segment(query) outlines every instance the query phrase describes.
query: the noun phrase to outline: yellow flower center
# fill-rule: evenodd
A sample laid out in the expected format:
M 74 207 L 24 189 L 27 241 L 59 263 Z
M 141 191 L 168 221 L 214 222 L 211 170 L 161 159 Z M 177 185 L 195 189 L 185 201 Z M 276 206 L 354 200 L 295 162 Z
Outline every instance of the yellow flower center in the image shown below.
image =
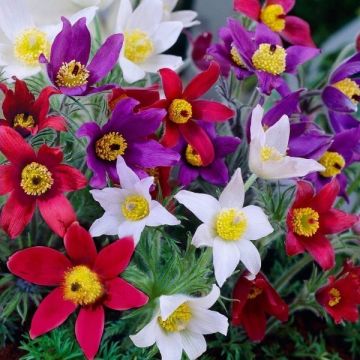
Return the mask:
M 109 132 L 96 141 L 95 147 L 95 151 L 98 157 L 103 160 L 112 161 L 116 160 L 119 155 L 123 156 L 127 147 L 127 142 L 121 134 L 117 132 Z
M 252 56 L 252 60 L 254 67 L 258 70 L 264 71 L 274 75 L 279 75 L 285 71 L 286 65 L 286 50 L 282 46 L 278 45 L 273 45 L 264 43 L 259 45 L 259 47 Z
M 339 81 L 332 85 L 332 86 L 336 88 L 340 91 L 346 96 L 356 105 L 357 105 L 360 100 L 360 86 L 354 81 L 349 78 L 342 79 L 344 80 Z
M 74 302 L 76 304 L 83 306 L 94 304 L 97 301 L 104 295 L 104 289 L 102 284 L 97 274 L 84 265 L 81 265 L 71 268 L 65 275 L 63 287 L 64 293 L 64 299 Z
M 255 286 L 253 286 L 250 290 L 250 291 L 247 298 L 250 299 L 254 299 L 260 295 L 263 291 L 264 290 Z
M 158 322 L 159 324 L 165 331 L 170 332 L 175 332 L 184 330 L 187 326 L 192 317 L 192 315 L 190 307 L 187 303 L 183 303 L 165 320 L 162 319 L 160 315 L 158 318 Z
M 132 221 L 138 221 L 144 218 L 149 215 L 150 210 L 149 209 L 149 204 L 146 198 L 140 195 L 130 195 L 126 197 L 124 202 L 122 203 L 121 208 L 123 214 L 126 219 Z
M 336 152 L 326 151 L 322 156 L 319 161 L 319 163 L 325 167 L 324 171 L 320 172 L 321 175 L 325 177 L 332 177 L 337 175 L 341 173 L 342 170 L 345 166 L 345 160 L 342 155 Z
M 88 79 L 89 75 L 89 71 L 86 68 L 84 64 L 83 66 L 80 62 L 73 60 L 69 61 L 71 62 L 66 63 L 64 62 L 58 71 L 56 78 L 56 83 L 58 86 L 67 87 L 71 88 L 87 84 Z
M 137 29 L 130 32 L 125 32 L 125 44 L 124 53 L 126 58 L 135 63 L 142 63 L 147 60 L 154 50 L 154 45 L 147 33 Z
M 194 148 L 189 144 L 188 144 L 185 151 L 185 155 L 187 162 L 193 166 L 198 167 L 204 166 L 202 160 L 200 156 Z
M 263 146 L 260 153 L 261 159 L 263 161 L 270 161 L 268 160 L 276 161 L 280 160 L 285 156 L 279 152 L 276 148 L 267 146 Z
M 50 50 L 51 45 L 47 38 L 46 33 L 42 31 L 35 28 L 31 28 L 25 30 L 20 34 L 16 37 L 14 44 L 14 54 L 16 58 L 26 65 L 30 66 L 34 66 L 38 65 L 39 61 L 39 55 L 43 54 L 48 57 Z
M 20 185 L 26 194 L 31 195 L 41 195 L 48 191 L 52 186 L 54 182 L 51 172 L 49 171 L 47 167 L 36 162 L 32 162 L 24 167 L 21 173 L 21 180 Z
M 170 120 L 174 122 L 174 123 L 181 124 L 186 123 L 191 119 L 192 115 L 192 107 L 190 103 L 185 100 L 181 99 L 174 99 L 171 103 L 168 109 L 168 113 Z
M 319 213 L 309 207 L 304 208 L 298 208 L 293 210 L 293 218 L 292 222 L 293 228 L 295 233 L 302 236 L 309 237 L 313 236 L 317 232 L 319 228 Z
M 230 53 L 231 57 L 231 58 L 235 64 L 242 68 L 246 68 L 246 66 L 241 56 L 238 51 L 234 45 L 232 45 Z
M 247 220 L 245 214 L 240 210 L 233 208 L 225 209 L 220 211 L 220 212 L 217 216 L 215 223 L 215 229 L 218 236 L 227 241 L 234 241 L 240 239 L 245 232 L 247 228 Z
M 339 290 L 335 288 L 331 288 L 329 292 L 330 298 L 329 302 L 328 303 L 329 306 L 332 307 L 338 304 L 340 304 L 339 303 L 341 299 L 341 295 Z
M 22 113 L 15 115 L 14 121 L 13 123 L 14 127 L 31 128 L 33 128 L 35 125 L 35 121 L 32 115 Z
M 278 4 L 270 4 L 272 5 L 265 6 L 261 11 L 260 16 L 261 22 L 268 26 L 272 31 L 276 32 L 280 32 L 284 30 L 285 26 L 285 12 L 282 6 Z

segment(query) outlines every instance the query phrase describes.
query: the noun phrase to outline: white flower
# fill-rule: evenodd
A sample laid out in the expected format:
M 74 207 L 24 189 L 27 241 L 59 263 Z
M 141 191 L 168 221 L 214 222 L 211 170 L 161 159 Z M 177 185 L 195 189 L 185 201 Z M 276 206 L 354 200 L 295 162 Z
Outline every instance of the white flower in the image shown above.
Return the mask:
M 108 7 L 113 1 L 114 0 L 72 0 L 72 2 L 81 7 L 98 6 L 99 8 L 100 9 L 104 9 Z
M 25 0 L 2 0 L 0 6 L 0 27 L 5 35 L 2 39 L 2 43 L 0 43 L 0 66 L 4 67 L 4 74 L 11 82 L 11 77 L 15 76 L 21 79 L 37 74 L 41 69 L 38 59 L 41 53 L 48 55 L 50 51 L 52 41 L 61 29 L 60 14 L 58 18 L 59 23 L 55 25 L 39 26 L 34 22 L 32 11 L 33 9 L 29 7 Z M 91 7 L 82 10 L 68 17 L 72 23 L 82 17 L 86 17 L 88 23 L 94 18 L 97 8 Z
M 153 184 L 154 178 L 148 177 L 141 179 L 127 166 L 123 158 L 120 155 L 117 160 L 117 171 L 121 184 L 121 188 L 107 188 L 100 190 L 91 190 L 90 192 L 95 200 L 98 201 L 105 211 L 104 215 L 93 223 L 90 229 L 91 236 L 110 235 L 117 235 L 121 238 L 127 236 L 133 236 L 136 245 L 140 239 L 141 234 L 145 226 L 176 225 L 180 224 L 179 220 L 165 209 L 158 201 L 151 200 L 150 189 Z
M 266 179 L 281 179 L 304 176 L 312 172 L 323 171 L 324 167 L 313 159 L 308 159 L 286 156 L 290 133 L 290 126 L 288 116 L 284 115 L 272 126 L 265 131 L 262 125 L 263 108 L 258 104 L 252 112 L 251 127 L 251 138 L 249 154 L 249 167 L 251 171 L 259 177 Z
M 193 20 L 198 16 L 197 12 L 191 10 L 187 10 L 173 11 L 176 6 L 178 2 L 178 0 L 162 0 L 163 4 L 163 20 L 169 21 L 178 21 L 182 22 L 184 28 L 192 27 L 192 26 L 200 24 L 201 23 L 197 20 Z
M 147 72 L 154 73 L 160 69 L 166 67 L 175 70 L 183 63 L 181 57 L 171 55 L 161 54 L 172 46 L 178 38 L 183 27 L 181 21 L 162 21 L 163 11 L 163 6 L 161 0 L 143 0 L 137 8 L 133 11 L 129 0 L 121 0 L 114 32 L 124 34 L 124 43 L 120 55 L 119 61 L 123 74 L 125 80 L 130 83 L 143 79 Z
M 174 197 L 204 223 L 197 228 L 192 240 L 192 244 L 197 247 L 204 246 L 213 247 L 213 261 L 215 276 L 218 284 L 222 286 L 227 278 L 231 275 L 240 261 L 244 264 L 247 269 L 253 274 L 257 274 L 261 266 L 261 259 L 258 250 L 250 240 L 257 240 L 268 235 L 274 231 L 266 216 L 261 208 L 253 205 L 243 207 L 244 199 L 244 185 L 241 174 L 241 170 L 237 169 L 230 181 L 224 189 L 218 200 L 211 196 L 206 194 L 200 194 L 182 190 Z
M 148 347 L 156 343 L 161 354 L 162 360 L 180 360 L 182 355 L 182 349 L 186 353 L 190 360 L 197 358 L 206 351 L 206 342 L 203 335 L 211 334 L 219 332 L 226 336 L 228 327 L 228 319 L 223 315 L 214 311 L 208 310 L 216 301 L 220 294 L 219 288 L 213 284 L 212 290 L 207 296 L 196 298 L 180 294 L 176 295 L 162 296 L 159 299 L 159 304 L 155 311 L 153 318 L 142 330 L 135 335 L 129 336 L 134 344 L 139 347 Z

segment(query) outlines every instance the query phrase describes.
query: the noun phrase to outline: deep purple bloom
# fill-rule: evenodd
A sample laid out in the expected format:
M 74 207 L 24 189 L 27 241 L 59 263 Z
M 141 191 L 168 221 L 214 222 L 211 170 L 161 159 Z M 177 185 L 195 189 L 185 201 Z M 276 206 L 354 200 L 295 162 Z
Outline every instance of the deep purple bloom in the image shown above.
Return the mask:
M 93 86 L 110 72 L 117 62 L 123 42 L 123 34 L 117 34 L 111 35 L 98 50 L 88 65 L 91 45 L 91 38 L 90 33 L 86 25 L 86 18 L 80 18 L 73 26 L 66 18 L 62 17 L 63 26 L 62 30 L 55 38 L 51 48 L 50 61 L 47 60 L 43 54 L 40 57 L 40 62 L 45 63 L 47 67 L 47 72 L 50 80 L 62 93 L 72 96 L 84 95 L 108 89 L 115 86 L 107 85 L 97 88 Z
M 107 173 L 111 180 L 118 183 L 119 179 L 116 170 L 116 160 L 119 155 L 123 156 L 128 166 L 132 168 L 140 177 L 148 176 L 145 169 L 161 166 L 171 166 L 177 163 L 180 157 L 178 153 L 173 150 L 165 148 L 156 141 L 149 138 L 159 127 L 166 113 L 163 109 L 151 109 L 136 111 L 135 107 L 139 105 L 139 102 L 131 98 L 126 98 L 117 104 L 109 120 L 101 129 L 96 122 L 90 122 L 83 124 L 78 130 L 76 135 L 80 137 L 85 136 L 90 139 L 87 149 L 87 162 L 88 166 L 93 172 L 93 176 L 90 181 L 90 185 L 96 188 L 103 188 L 106 184 L 106 175 Z

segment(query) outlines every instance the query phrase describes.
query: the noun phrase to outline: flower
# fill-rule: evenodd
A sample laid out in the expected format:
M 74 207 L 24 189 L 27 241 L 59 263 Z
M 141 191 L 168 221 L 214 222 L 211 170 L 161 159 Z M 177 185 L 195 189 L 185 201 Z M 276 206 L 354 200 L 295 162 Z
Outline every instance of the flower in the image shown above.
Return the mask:
M 212 334 L 218 332 L 226 336 L 228 327 L 228 319 L 223 315 L 214 311 L 208 310 L 216 301 L 219 297 L 220 291 L 218 287 L 213 285 L 211 292 L 207 295 L 202 297 L 193 297 L 182 294 L 160 296 L 159 302 L 154 312 L 152 320 L 141 330 L 137 334 L 129 336 L 136 346 L 143 348 L 151 346 L 155 343 L 159 349 L 162 360 L 181 360 L 183 349 L 189 359 L 196 359 L 206 351 L 206 342 L 203 335 Z
M 261 208 L 253 205 L 243 207 L 244 199 L 244 186 L 241 174 L 241 170 L 237 169 L 226 187 L 225 187 L 218 200 L 211 196 L 206 194 L 199 194 L 184 190 L 182 190 L 175 195 L 176 200 L 182 204 L 204 223 L 198 227 L 192 239 L 192 244 L 197 247 L 204 246 L 213 247 L 213 260 L 215 275 L 218 284 L 222 286 L 227 278 L 232 274 L 241 259 L 247 269 L 253 274 L 257 274 L 261 266 L 261 261 L 259 253 L 257 249 L 250 240 L 258 240 L 272 233 L 273 229 L 269 222 L 267 217 Z
M 263 112 L 263 108 L 258 104 L 252 112 L 251 126 L 250 130 L 251 138 L 249 149 L 249 167 L 251 171 L 259 177 L 266 179 L 280 179 L 304 176 L 311 172 L 318 171 L 325 171 L 324 167 L 314 160 L 287 156 L 286 154 L 289 141 L 290 127 L 288 115 L 283 115 L 275 124 L 264 131 L 262 124 Z
M 191 57 L 193 61 L 197 68 L 203 71 L 207 69 L 210 65 L 210 61 L 207 55 L 207 51 L 210 46 L 213 37 L 212 33 L 208 32 L 203 32 L 194 39 L 192 37 L 190 34 L 187 34 L 190 43 L 192 47 L 191 53 Z
M 327 270 L 333 267 L 335 263 L 335 256 L 333 248 L 329 240 L 325 235 L 340 233 L 350 228 L 357 222 L 357 215 L 348 214 L 332 207 L 340 189 L 338 181 L 334 179 L 319 190 L 315 195 L 313 186 L 309 183 L 305 181 L 298 181 L 295 199 L 288 213 L 286 221 L 288 230 L 286 237 L 286 251 L 289 256 L 296 255 L 307 251 L 322 268 L 323 270 Z
M 36 7 L 32 7 L 24 0 L 2 0 L 0 10 L 0 27 L 6 37 L 1 40 L 6 42 L 0 45 L 0 66 L 4 66 L 4 75 L 10 80 L 13 75 L 21 79 L 40 73 L 41 69 L 39 62 L 39 57 L 42 53 L 48 55 L 50 51 L 52 41 L 60 29 L 60 24 L 42 26 L 40 27 L 35 24 L 34 19 L 35 11 Z M 76 21 L 81 17 L 85 17 L 87 22 L 91 22 L 95 15 L 97 7 L 90 7 L 76 13 L 68 18 L 72 21 Z
M 232 317 L 232 325 L 237 326 L 242 325 L 250 339 L 253 341 L 260 341 L 265 337 L 267 315 L 274 316 L 283 322 L 287 321 L 289 313 L 288 305 L 284 302 L 276 291 L 271 285 L 264 274 L 260 273 L 256 275 L 255 279 L 251 280 L 247 279 L 248 273 L 244 272 L 239 278 L 233 290 Z
M 66 164 L 61 164 L 64 155 L 59 148 L 51 148 L 45 144 L 40 147 L 37 154 L 18 132 L 9 127 L 0 126 L 0 150 L 10 163 L 0 166 L 0 195 L 11 193 L 1 212 L 0 225 L 8 234 L 12 238 L 17 237 L 31 220 L 37 205 L 43 218 L 52 230 L 60 236 L 63 236 L 68 226 L 76 220 L 76 215 L 70 202 L 63 194 L 63 192 L 74 191 L 84 188 L 87 183 L 85 176 L 78 170 Z
M 196 120 L 201 120 L 211 122 L 226 121 L 234 116 L 234 111 L 228 107 L 218 102 L 198 99 L 214 85 L 220 75 L 218 63 L 212 62 L 207 70 L 199 74 L 191 80 L 187 87 L 183 90 L 181 79 L 175 72 L 169 69 L 161 69 L 160 74 L 166 99 L 163 99 L 152 106 L 167 109 L 164 132 L 161 143 L 168 147 L 174 147 L 179 141 L 181 136 L 190 144 L 201 157 L 204 166 L 206 166 L 214 160 L 214 150 L 212 142 L 206 132 L 197 124 Z
M 115 183 L 119 181 L 116 171 L 115 161 L 119 155 L 123 156 L 127 164 L 136 172 L 143 177 L 147 175 L 145 169 L 160 166 L 170 166 L 175 164 L 179 159 L 179 154 L 162 146 L 157 141 L 147 138 L 157 130 L 165 114 L 163 110 L 159 109 L 151 109 L 136 111 L 134 110 L 140 103 L 132 98 L 125 98 L 118 103 L 111 115 L 110 119 L 101 129 L 96 122 L 89 122 L 82 125 L 77 132 L 77 136 L 87 136 L 90 140 L 87 149 L 87 162 L 88 166 L 93 172 L 93 176 L 90 182 L 91 187 L 100 188 L 106 186 L 106 172 Z
M 118 176 L 120 180 L 121 188 L 107 188 L 100 190 L 91 190 L 90 192 L 95 200 L 100 203 L 105 211 L 104 215 L 93 223 L 90 229 L 91 236 L 110 235 L 118 235 L 119 237 L 130 236 L 134 237 L 135 245 L 139 242 L 142 231 L 146 226 L 177 225 L 181 223 L 171 214 L 157 201 L 151 200 L 150 189 L 154 182 L 154 177 L 151 176 L 141 179 L 127 166 L 123 158 L 119 156 L 116 164 Z
M 32 319 L 30 331 L 30 337 L 33 339 L 46 333 L 60 326 L 80 306 L 80 310 L 75 325 L 75 334 L 78 342 L 87 359 L 94 359 L 99 347 L 105 322 L 104 307 L 119 311 L 140 307 L 147 303 L 148 297 L 129 283 L 117 276 L 127 268 L 134 250 L 134 244 L 132 238 L 126 238 L 120 239 L 103 248 L 98 254 L 93 240 L 88 232 L 76 222 L 69 227 L 64 237 L 64 243 L 67 255 L 48 247 L 40 246 L 33 247 L 18 251 L 9 258 L 7 265 L 9 270 L 15 275 L 29 282 L 39 285 L 56 287 L 44 299 L 38 307 Z
M 63 93 L 67 95 L 84 95 L 97 92 L 108 89 L 113 87 L 113 85 L 105 85 L 97 88 L 93 86 L 99 81 L 106 76 L 116 63 L 123 43 L 123 34 L 117 34 L 111 35 L 98 50 L 88 65 L 88 62 L 90 53 L 91 41 L 90 33 L 86 25 L 86 19 L 81 17 L 73 26 L 68 19 L 62 17 L 63 27 L 61 31 L 56 37 L 51 47 L 50 57 L 50 61 L 47 60 L 46 54 L 42 54 L 40 58 L 41 62 L 46 64 L 48 76 L 51 82 Z
M 287 16 L 287 15 L 295 5 L 296 0 L 267 0 L 262 8 L 260 1 L 256 0 L 248 1 L 250 0 L 234 0 L 234 10 L 244 14 L 254 20 L 263 23 L 271 30 L 279 34 L 287 41 L 292 44 L 301 45 L 312 47 L 316 47 L 311 37 L 311 33 L 309 24 L 301 18 L 294 16 Z
M 157 72 L 160 68 L 166 67 L 175 70 L 182 64 L 182 58 L 173 55 L 161 54 L 172 46 L 178 38 L 184 25 L 179 21 L 162 21 L 163 15 L 163 4 L 161 0 L 142 0 L 139 6 L 133 11 L 132 6 L 129 0 L 121 0 L 118 12 L 118 16 L 115 31 L 124 34 L 124 45 L 120 54 L 119 63 L 122 70 L 125 81 L 129 83 L 135 82 L 144 78 L 147 72 L 153 73 Z
M 191 10 L 187 10 L 173 11 L 175 8 L 178 2 L 178 0 L 162 0 L 163 6 L 163 15 L 162 20 L 165 21 L 179 21 L 182 23 L 184 28 L 188 28 L 201 23 L 197 20 L 193 20 L 198 16 L 197 12 Z
M 40 93 L 36 100 L 34 95 L 29 90 L 25 82 L 15 78 L 15 86 L 14 90 L 9 89 L 5 84 L 1 83 L 0 88 L 5 95 L 2 108 L 5 119 L 0 120 L 0 125 L 9 126 L 15 129 L 25 136 L 30 134 L 34 135 L 45 128 L 52 128 L 58 131 L 66 131 L 66 120 L 60 116 L 48 116 L 49 106 L 49 98 L 53 95 L 59 93 L 58 90 L 52 87 L 45 87 Z

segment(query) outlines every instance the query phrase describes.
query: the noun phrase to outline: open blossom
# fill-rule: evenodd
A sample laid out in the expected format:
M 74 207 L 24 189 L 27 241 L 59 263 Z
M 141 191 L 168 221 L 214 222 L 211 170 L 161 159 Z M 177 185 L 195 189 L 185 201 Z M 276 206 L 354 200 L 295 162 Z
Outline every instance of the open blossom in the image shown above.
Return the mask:
M 91 61 L 88 63 L 90 54 L 91 44 L 91 36 L 86 24 L 85 18 L 80 18 L 73 26 L 69 20 L 63 17 L 62 19 L 63 25 L 62 31 L 57 35 L 51 47 L 50 56 L 50 61 L 44 53 L 40 58 L 40 61 L 46 64 L 47 71 L 50 81 L 63 93 L 67 95 L 84 95 L 101 91 L 115 87 L 112 85 L 106 85 L 96 88 L 94 85 L 108 74 L 116 64 L 123 42 L 123 34 L 117 34 L 111 35 L 97 51 Z
M 286 155 L 289 143 L 290 127 L 288 116 L 284 115 L 272 126 L 265 130 L 262 125 L 263 108 L 258 104 L 253 111 L 252 115 L 250 133 L 251 138 L 250 142 L 249 159 L 249 166 L 251 171 L 259 177 L 266 179 L 281 179 L 305 176 L 309 173 L 316 171 L 325 171 L 324 167 L 313 159 L 307 159 L 295 157 L 291 157 Z
M 87 183 L 85 176 L 78 170 L 66 164 L 62 164 L 63 154 L 59 148 L 52 148 L 44 144 L 39 148 L 37 154 L 18 132 L 7 126 L 0 126 L 0 150 L 10 163 L 0 166 L 0 195 L 11 193 L 1 212 L 0 225 L 8 234 L 12 238 L 17 237 L 31 220 L 37 205 L 43 218 L 52 230 L 59 235 L 63 236 L 68 226 L 76 220 L 76 215 L 70 201 L 65 197 L 64 192 L 79 190 L 85 187 Z
M 207 295 L 202 297 L 194 297 L 181 294 L 160 296 L 158 303 L 151 321 L 141 330 L 137 334 L 129 336 L 134 344 L 139 347 L 149 347 L 156 343 L 161 355 L 162 360 L 180 360 L 184 351 L 190 360 L 196 359 L 206 351 L 206 341 L 203 335 L 213 334 L 219 332 L 224 335 L 227 335 L 228 321 L 226 317 L 219 313 L 208 309 L 216 302 L 220 295 L 220 291 L 218 287 L 213 285 L 211 292 Z
M 192 244 L 197 247 L 206 246 L 213 248 L 213 260 L 215 275 L 218 284 L 222 286 L 228 277 L 230 277 L 240 260 L 253 275 L 259 272 L 261 265 L 260 255 L 256 247 L 250 240 L 258 240 L 272 233 L 273 229 L 261 207 L 250 205 L 243 208 L 244 200 L 244 186 L 240 169 L 237 169 L 227 186 L 225 187 L 218 200 L 211 196 L 206 194 L 200 194 L 182 190 L 175 195 L 176 200 L 182 204 L 204 223 L 197 228 L 192 240 Z
M 125 270 L 129 263 L 134 250 L 134 244 L 132 238 L 126 238 L 120 239 L 105 247 L 98 254 L 94 242 L 89 233 L 76 222 L 69 227 L 64 237 L 66 255 L 49 247 L 37 246 L 18 251 L 9 258 L 7 265 L 10 271 L 15 275 L 29 282 L 39 285 L 56 287 L 44 299 L 38 307 L 32 319 L 30 331 L 30 337 L 33 339 L 46 333 L 60 326 L 79 306 L 80 310 L 75 325 L 75 333 L 77 341 L 88 360 L 93 360 L 98 350 L 103 332 L 105 321 L 104 307 L 114 310 L 122 311 L 143 306 L 149 300 L 146 295 L 118 276 Z
M 176 6 L 179 1 L 177 0 L 161 0 L 163 4 L 163 20 L 166 21 L 180 21 L 183 25 L 184 28 L 188 28 L 201 23 L 197 20 L 194 19 L 199 15 L 195 11 L 191 10 L 186 10 L 174 11 L 174 10 Z
M 342 232 L 350 228 L 356 223 L 357 219 L 356 215 L 349 214 L 337 209 L 333 208 L 333 204 L 340 190 L 338 180 L 334 179 L 322 188 L 315 194 L 313 186 L 309 183 L 305 181 L 298 181 L 295 199 L 288 213 L 286 221 L 288 229 L 286 240 L 286 252 L 290 256 L 302 253 L 307 251 L 322 268 L 323 270 L 327 270 L 331 268 L 335 265 L 335 257 L 334 250 L 329 239 L 325 236 L 328 234 L 334 234 Z

